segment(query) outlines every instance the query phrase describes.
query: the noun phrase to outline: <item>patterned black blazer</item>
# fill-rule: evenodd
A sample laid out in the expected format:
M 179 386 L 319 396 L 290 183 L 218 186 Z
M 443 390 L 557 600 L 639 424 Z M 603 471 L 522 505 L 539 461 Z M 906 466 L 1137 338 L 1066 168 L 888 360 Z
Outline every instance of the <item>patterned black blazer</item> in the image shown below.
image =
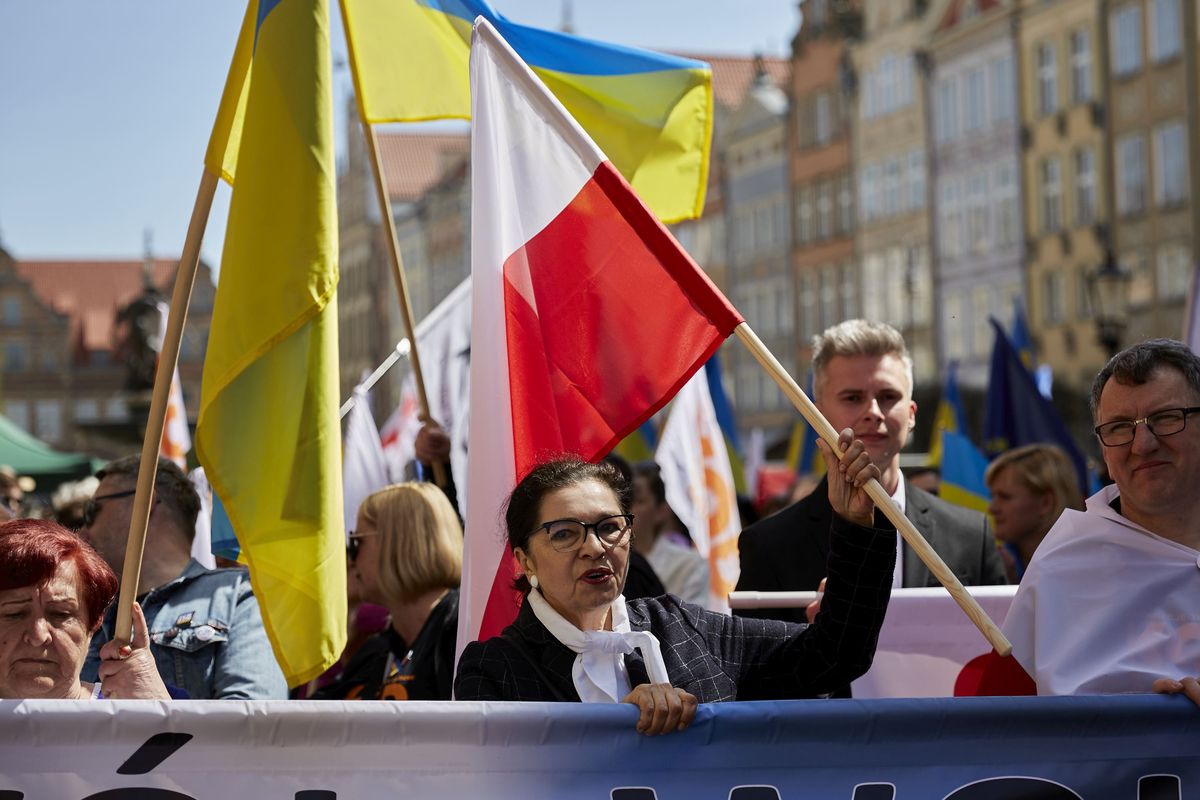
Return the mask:
M 895 530 L 861 528 L 837 519 L 829 559 L 829 579 L 820 614 L 813 625 L 735 617 L 713 612 L 671 596 L 627 601 L 631 628 L 651 632 L 658 638 L 671 684 L 695 695 L 700 702 L 814 697 L 835 690 L 863 674 L 870 666 L 889 597 L 895 558 Z M 467 645 L 459 662 L 454 690 L 458 700 L 580 701 L 570 676 L 576 655 L 556 640 L 524 603 L 515 622 L 498 637 Z M 646 667 L 637 651 L 625 657 L 632 686 L 648 682 Z

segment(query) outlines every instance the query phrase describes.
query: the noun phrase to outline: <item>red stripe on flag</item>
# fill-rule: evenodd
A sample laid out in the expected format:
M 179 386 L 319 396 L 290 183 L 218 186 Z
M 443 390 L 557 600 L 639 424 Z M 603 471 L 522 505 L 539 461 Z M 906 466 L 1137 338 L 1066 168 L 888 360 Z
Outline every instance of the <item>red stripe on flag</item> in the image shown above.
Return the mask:
M 568 452 L 596 461 L 669 401 L 743 319 L 607 161 L 602 163 L 565 209 L 505 262 L 505 313 L 514 442 L 515 476 L 519 482 L 539 461 Z M 510 587 L 518 566 L 507 551 L 497 567 L 479 634 L 481 641 L 498 634 L 514 617 L 520 600 Z M 532 307 L 520 287 L 533 294 Z

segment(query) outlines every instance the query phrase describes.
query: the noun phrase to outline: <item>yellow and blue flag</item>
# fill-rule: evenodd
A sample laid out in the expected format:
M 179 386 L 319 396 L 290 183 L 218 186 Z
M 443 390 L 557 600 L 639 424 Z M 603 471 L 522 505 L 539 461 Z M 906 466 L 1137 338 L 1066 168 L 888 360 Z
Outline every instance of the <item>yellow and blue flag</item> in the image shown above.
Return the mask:
M 1023 301 L 1020 296 L 1014 296 L 1013 323 L 1011 342 L 1021 362 L 1027 370 L 1033 373 L 1037 367 L 1034 348 L 1025 313 Z
M 718 352 L 713 353 L 705 365 L 705 370 L 709 391 L 718 423 L 723 435 L 725 446 L 729 459 L 736 493 L 740 495 L 750 494 L 746 484 L 745 463 L 742 454 L 742 449 L 732 406 L 725 391 Z
M 325 0 L 262 0 L 249 8 L 206 160 L 207 170 L 234 183 L 205 363 L 196 444 L 198 456 L 239 541 L 275 654 L 290 686 L 306 682 L 337 661 L 346 640 L 346 586 L 341 487 L 336 290 L 337 229 L 328 12 Z
M 826 471 L 825 462 L 817 445 L 818 436 L 814 428 L 803 419 L 799 419 L 793 425 L 785 461 L 796 475 L 813 475 L 819 477 L 824 475 Z M 814 376 L 809 372 L 807 392 L 809 398 L 813 396 Z
M 987 513 L 991 494 L 983 480 L 989 461 L 963 432 L 944 430 L 941 437 L 942 457 L 940 468 L 940 497 L 950 503 Z
M 478 16 L 488 20 L 557 97 L 652 210 L 665 223 L 699 216 L 703 209 L 709 163 L 712 117 L 711 68 L 705 62 L 597 41 L 514 23 L 496 12 L 486 0 L 340 0 L 361 116 L 368 124 L 470 117 L 468 66 L 471 26 Z
M 951 361 L 948 366 L 943 392 L 936 411 L 927 466 L 941 468 L 943 461 L 943 434 L 947 432 L 965 434 L 966 428 L 964 412 L 957 382 L 957 361 Z
M 628 462 L 634 465 L 644 462 L 653 461 L 658 438 L 652 419 L 643 423 L 614 447 L 613 451 Z

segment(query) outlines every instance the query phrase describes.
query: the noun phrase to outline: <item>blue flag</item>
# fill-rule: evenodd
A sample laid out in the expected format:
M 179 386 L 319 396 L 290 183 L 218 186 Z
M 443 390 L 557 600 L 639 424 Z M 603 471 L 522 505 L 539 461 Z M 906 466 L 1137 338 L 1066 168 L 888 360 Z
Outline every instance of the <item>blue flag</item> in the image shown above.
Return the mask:
M 1065 451 L 1076 467 L 1081 491 L 1086 491 L 1089 485 L 1085 459 L 1051 402 L 1039 393 L 1033 377 L 1023 364 L 1016 349 L 996 319 L 990 318 L 996 337 L 992 356 L 984 425 L 984 444 L 988 455 L 993 457 L 1015 447 L 1036 443 L 1056 444 Z

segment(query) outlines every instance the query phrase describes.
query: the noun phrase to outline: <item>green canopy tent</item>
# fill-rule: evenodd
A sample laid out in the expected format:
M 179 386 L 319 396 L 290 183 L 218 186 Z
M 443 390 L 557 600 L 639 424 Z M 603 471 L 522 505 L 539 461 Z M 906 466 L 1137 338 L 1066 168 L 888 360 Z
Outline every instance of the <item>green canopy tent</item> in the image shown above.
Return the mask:
M 0 414 L 0 465 L 10 466 L 17 474 L 31 476 L 38 482 L 38 491 L 46 491 L 65 481 L 80 479 L 93 473 L 103 463 L 83 454 L 58 452 L 26 432 L 6 417 Z

